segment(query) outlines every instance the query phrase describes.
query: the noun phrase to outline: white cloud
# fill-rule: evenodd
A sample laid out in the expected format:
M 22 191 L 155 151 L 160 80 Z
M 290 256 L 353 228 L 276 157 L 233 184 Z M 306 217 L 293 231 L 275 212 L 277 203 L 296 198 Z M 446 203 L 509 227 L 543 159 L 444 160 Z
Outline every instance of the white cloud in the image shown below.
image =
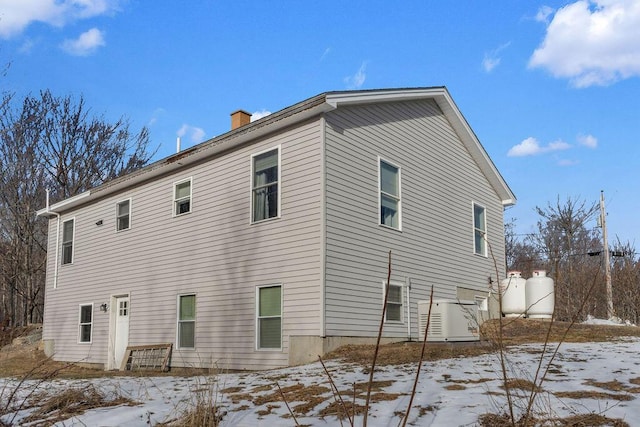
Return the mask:
M 331 52 L 331 48 L 329 47 L 327 47 L 323 53 L 320 58 L 320 62 L 322 62 Z
M 571 145 L 561 140 L 550 142 L 548 146 L 543 148 L 543 152 L 559 151 L 566 150 L 572 147 L 571 146 Z
M 191 142 L 196 143 L 202 142 L 206 134 L 202 128 L 192 126 L 187 124 L 183 124 L 181 128 L 177 132 L 177 136 L 181 138 L 185 136 L 189 138 Z
M 636 0 L 580 0 L 569 4 L 557 10 L 548 24 L 543 42 L 534 52 L 529 61 L 529 67 L 547 69 L 555 78 L 568 78 L 573 86 L 581 88 L 596 85 L 604 86 L 612 84 L 620 80 L 640 75 L 640 2 Z M 539 13 L 540 18 L 549 16 L 550 11 Z
M 271 114 L 271 112 L 267 110 L 263 109 L 262 110 L 252 113 L 251 118 L 251 122 L 258 120 L 262 118 Z
M 519 157 L 532 156 L 552 152 L 566 150 L 572 147 L 571 145 L 561 140 L 554 141 L 545 146 L 541 146 L 538 140 L 532 136 L 524 140 L 510 149 L 507 154 L 508 157 Z
M 562 160 L 558 160 L 557 164 L 560 166 L 567 167 L 576 165 L 580 163 L 578 160 L 564 159 L 560 159 Z
M 357 89 L 361 88 L 364 83 L 366 79 L 366 67 L 367 63 L 363 62 L 358 70 L 354 75 L 350 76 L 344 78 L 344 81 L 348 89 Z
M 0 8 L 2 12 L 0 18 L 0 37 L 7 39 L 20 34 L 33 22 L 42 22 L 57 27 L 61 27 L 70 22 L 80 19 L 85 19 L 111 12 L 116 11 L 121 0 L 0 0 Z
M 594 149 L 597 148 L 598 142 L 597 138 L 596 138 L 592 135 L 588 134 L 590 135 L 579 135 L 577 138 L 579 144 L 584 146 L 590 148 Z
M 483 69 L 487 72 L 491 72 L 493 69 L 499 65 L 501 61 L 501 57 L 499 56 L 500 52 L 509 46 L 511 42 L 508 42 L 491 51 L 484 54 L 484 58 L 482 62 Z
M 153 111 L 148 123 L 147 124 L 148 127 L 154 126 L 158 121 L 161 118 L 166 114 L 166 110 L 162 107 L 158 107 Z
M 540 154 L 541 150 L 539 143 L 536 138 L 530 137 L 524 140 L 520 143 L 514 146 L 508 151 L 507 156 L 512 157 L 520 157 L 533 155 Z
M 26 39 L 21 45 L 18 49 L 19 53 L 27 54 L 31 53 L 32 50 L 35 45 L 35 42 L 31 39 Z
M 93 28 L 83 33 L 76 39 L 67 39 L 61 44 L 61 48 L 69 54 L 77 56 L 86 56 L 91 54 L 96 51 L 99 47 L 107 45 L 104 39 L 104 33 L 96 28 Z
M 553 13 L 553 9 L 551 7 L 547 6 L 544 6 L 540 7 L 535 17 L 535 21 L 547 23 L 549 22 L 549 16 Z

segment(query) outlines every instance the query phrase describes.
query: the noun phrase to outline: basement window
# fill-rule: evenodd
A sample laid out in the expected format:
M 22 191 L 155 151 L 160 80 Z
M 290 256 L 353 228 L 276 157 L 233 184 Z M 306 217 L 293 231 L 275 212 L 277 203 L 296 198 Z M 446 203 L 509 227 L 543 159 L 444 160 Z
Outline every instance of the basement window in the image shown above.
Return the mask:
M 403 288 L 401 284 L 391 283 L 389 289 L 387 301 L 387 306 L 385 314 L 385 321 L 392 322 L 403 322 L 402 315 L 403 312 L 402 307 L 403 307 L 402 290 Z M 384 294 L 386 291 L 386 280 L 383 283 L 383 302 L 384 300 Z
M 92 343 L 92 325 L 93 303 L 80 305 L 79 312 L 79 343 Z

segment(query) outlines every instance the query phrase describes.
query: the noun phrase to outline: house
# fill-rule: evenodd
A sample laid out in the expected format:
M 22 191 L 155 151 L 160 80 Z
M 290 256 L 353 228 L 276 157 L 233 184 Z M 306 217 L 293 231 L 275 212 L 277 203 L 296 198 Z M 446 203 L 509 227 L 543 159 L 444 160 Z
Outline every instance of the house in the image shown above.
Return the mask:
M 50 218 L 43 339 L 47 353 L 57 360 L 97 363 L 108 369 L 119 368 L 126 346 L 173 343 L 172 365 L 240 369 L 265 369 L 306 362 L 343 343 L 369 342 L 377 335 L 391 251 L 390 292 L 383 337 L 385 341 L 418 339 L 417 301 L 428 300 L 433 285 L 436 298 L 486 299 L 490 282 L 505 276 L 503 209 L 516 199 L 444 87 L 326 92 L 251 123 L 249 114 L 240 110 L 232 115 L 233 130 L 78 195 L 42 209 L 38 214 Z

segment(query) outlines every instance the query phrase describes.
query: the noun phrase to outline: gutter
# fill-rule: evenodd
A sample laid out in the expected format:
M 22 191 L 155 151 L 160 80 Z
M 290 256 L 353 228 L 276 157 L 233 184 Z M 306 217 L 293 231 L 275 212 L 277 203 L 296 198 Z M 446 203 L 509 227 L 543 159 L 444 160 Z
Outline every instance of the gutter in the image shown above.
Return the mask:
M 37 217 L 46 213 L 48 216 L 54 215 L 57 217 L 56 236 L 55 256 L 54 263 L 53 289 L 57 289 L 58 269 L 59 245 L 60 232 L 59 231 L 60 227 L 61 215 L 58 213 L 50 210 L 49 199 L 50 191 L 47 187 L 46 192 L 46 206 L 44 212 L 40 211 L 39 210 L 36 214 Z
M 60 236 L 60 231 L 61 215 L 58 211 L 61 209 L 68 209 L 82 202 L 87 197 L 91 195 L 91 191 L 86 191 L 75 196 L 69 198 L 50 206 L 49 200 L 50 190 L 46 188 L 46 207 L 36 212 L 36 217 L 43 216 L 49 218 L 53 216 L 57 217 L 56 234 L 56 241 L 54 266 L 53 289 L 57 288 L 59 264 Z

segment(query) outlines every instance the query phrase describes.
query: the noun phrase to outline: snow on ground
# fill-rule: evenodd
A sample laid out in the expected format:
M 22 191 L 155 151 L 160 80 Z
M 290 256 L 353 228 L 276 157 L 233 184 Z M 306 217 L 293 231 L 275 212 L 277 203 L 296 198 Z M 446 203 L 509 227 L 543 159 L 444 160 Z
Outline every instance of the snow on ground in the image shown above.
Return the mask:
M 318 413 L 334 401 L 327 379 L 320 362 L 302 366 L 262 372 L 223 374 L 212 377 L 119 377 L 84 380 L 54 380 L 40 387 L 51 394 L 68 387 L 92 384 L 107 393 L 115 393 L 136 400 L 140 405 L 93 409 L 57 424 L 67 426 L 149 426 L 175 418 L 193 402 L 194 390 L 205 390 L 215 381 L 210 389 L 225 412 L 222 426 L 295 426 L 284 404 L 268 397 L 277 395 L 276 381 L 283 390 L 299 385 L 327 387 L 323 398 L 313 403 L 306 415 L 296 415 L 300 425 L 335 427 L 342 425 L 334 415 L 322 417 Z M 592 413 L 623 419 L 632 426 L 640 425 L 640 338 L 630 338 L 616 342 L 563 344 L 551 365 L 536 407 L 542 413 L 559 417 Z M 477 426 L 478 416 L 485 413 L 502 413 L 506 410 L 504 393 L 501 387 L 499 361 L 497 354 L 424 362 L 409 421 L 409 425 L 430 426 Z M 369 426 L 397 426 L 399 419 L 397 412 L 406 410 L 417 365 L 383 366 L 376 370 L 375 381 L 385 381 L 381 397 L 390 398 L 372 403 L 369 418 Z M 542 344 L 528 344 L 510 348 L 507 356 L 509 377 L 532 380 L 538 364 Z M 329 360 L 327 366 L 340 390 L 353 390 L 353 383 L 366 383 L 369 374 L 360 366 Z M 558 397 L 553 393 L 591 391 L 605 393 L 600 399 Z M 11 390 L 10 380 L 0 378 L 0 390 Z M 19 412 L 13 423 L 18 424 L 31 410 Z M 292 398 L 288 403 L 293 408 L 303 403 Z M 20 391 L 26 393 L 33 382 L 22 386 Z M 362 425 L 362 416 L 356 418 L 355 425 Z M 521 406 L 524 400 L 516 398 L 516 406 Z M 343 399 L 350 401 L 353 394 L 346 394 Z M 617 396 L 623 396 L 631 400 L 620 400 Z

